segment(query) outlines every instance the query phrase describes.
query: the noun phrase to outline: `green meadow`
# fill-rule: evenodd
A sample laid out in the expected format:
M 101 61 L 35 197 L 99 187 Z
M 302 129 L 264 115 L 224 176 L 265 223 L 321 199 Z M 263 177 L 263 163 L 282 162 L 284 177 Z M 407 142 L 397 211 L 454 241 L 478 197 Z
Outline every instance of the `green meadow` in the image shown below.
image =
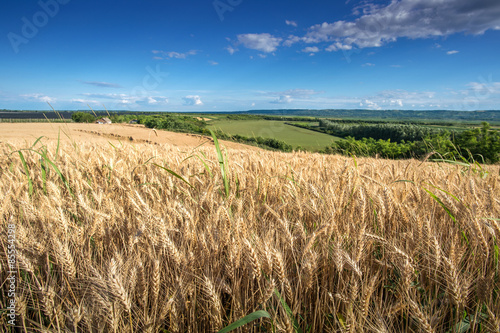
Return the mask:
M 282 121 L 256 120 L 227 120 L 213 120 L 213 123 L 209 122 L 208 129 L 221 130 L 228 134 L 235 135 L 237 134 L 249 137 L 254 137 L 272 138 L 284 141 L 295 148 L 299 146 L 306 149 L 316 151 L 330 145 L 333 141 L 340 140 L 340 138 L 322 133 L 317 132 L 289 125 Z

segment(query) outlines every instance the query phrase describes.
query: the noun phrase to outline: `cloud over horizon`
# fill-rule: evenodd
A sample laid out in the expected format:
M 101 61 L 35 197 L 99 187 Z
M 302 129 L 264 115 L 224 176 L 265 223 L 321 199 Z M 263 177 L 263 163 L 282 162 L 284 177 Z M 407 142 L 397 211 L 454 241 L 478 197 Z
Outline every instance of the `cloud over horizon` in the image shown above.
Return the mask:
M 392 0 L 388 5 L 368 4 L 354 8 L 354 14 L 362 15 L 353 21 L 346 21 L 342 20 L 331 23 L 326 22 L 312 26 L 302 40 L 307 43 L 334 42 L 335 48 L 340 49 L 344 47 L 355 46 L 359 48 L 374 47 L 379 47 L 400 38 L 407 38 L 412 39 L 451 35 L 457 33 L 479 35 L 488 30 L 500 30 L 500 2 L 496 0 L 481 0 L 472 2 L 468 0 Z
M 99 87 L 112 88 L 122 88 L 122 86 L 118 84 L 106 82 L 92 81 L 79 81 L 81 82 L 88 85 L 91 85 Z
M 500 30 L 500 0 L 480 0 L 473 2 L 466 0 L 393 0 L 386 5 L 367 3 L 354 8 L 353 14 L 359 17 L 351 21 L 341 20 L 330 23 L 325 22 L 311 26 L 303 37 L 291 35 L 284 39 L 267 33 L 237 35 L 238 42 L 249 49 L 253 49 L 268 53 L 275 52 L 280 45 L 288 47 L 300 42 L 308 44 L 331 43 L 325 50 L 330 52 L 351 50 L 353 48 L 379 47 L 402 38 L 415 39 L 422 39 L 434 37 L 444 37 L 458 33 L 477 35 L 483 34 L 488 30 Z M 286 20 L 286 24 L 290 26 L 296 26 L 296 22 Z M 448 55 L 458 53 L 458 51 L 448 51 Z
M 203 102 L 201 100 L 200 96 L 196 95 L 190 95 L 183 97 L 185 107 L 186 106 L 199 106 L 203 105 Z

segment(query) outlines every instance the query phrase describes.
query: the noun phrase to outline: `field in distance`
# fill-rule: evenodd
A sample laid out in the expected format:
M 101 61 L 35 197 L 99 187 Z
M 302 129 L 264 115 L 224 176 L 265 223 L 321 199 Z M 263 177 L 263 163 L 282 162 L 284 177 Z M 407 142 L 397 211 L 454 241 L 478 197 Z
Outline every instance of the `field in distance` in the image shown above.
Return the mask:
M 263 120 L 226 120 L 228 119 L 218 120 L 213 119 L 213 123 L 209 123 L 208 129 L 221 130 L 228 134 L 235 135 L 237 134 L 252 137 L 274 138 L 285 142 L 291 145 L 295 148 L 299 146 L 309 150 L 316 151 L 330 145 L 333 141 L 340 140 L 340 138 L 322 133 L 317 132 L 306 129 L 296 127 L 286 124 L 285 121 Z
M 61 141 L 79 142 L 100 143 L 119 145 L 126 142 L 130 142 L 134 144 L 147 143 L 154 145 L 162 145 L 167 144 L 179 147 L 195 147 L 201 144 L 211 145 L 211 140 L 204 136 L 184 133 L 179 133 L 160 130 L 154 130 L 146 128 L 142 125 L 118 124 L 105 125 L 78 123 L 55 124 L 47 123 L 0 123 L 0 142 L 18 143 L 33 142 L 41 136 L 45 140 L 56 141 L 59 135 Z M 225 146 L 233 148 L 258 149 L 258 148 L 237 143 L 224 141 Z

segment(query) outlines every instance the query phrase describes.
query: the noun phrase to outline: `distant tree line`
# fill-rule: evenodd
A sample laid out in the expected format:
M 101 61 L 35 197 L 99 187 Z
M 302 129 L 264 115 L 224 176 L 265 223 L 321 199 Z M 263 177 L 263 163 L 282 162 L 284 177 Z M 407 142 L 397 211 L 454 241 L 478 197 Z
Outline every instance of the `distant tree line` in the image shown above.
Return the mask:
M 500 132 L 493 130 L 487 122 L 483 122 L 482 127 L 458 133 L 452 133 L 445 131 L 430 134 L 419 140 L 410 141 L 400 140 L 399 142 L 388 139 L 376 139 L 372 137 L 364 137 L 357 139 L 353 136 L 349 136 L 344 140 L 336 141 L 322 151 L 325 153 L 335 153 L 347 155 L 365 156 L 372 157 L 378 156 L 386 158 L 398 159 L 405 158 L 419 158 L 429 153 L 434 152 L 447 159 L 475 161 L 483 163 L 496 163 L 500 161 Z
M 356 109 L 326 109 L 322 110 L 310 109 L 284 109 L 282 110 L 256 110 L 241 112 L 243 114 L 261 115 L 282 116 L 292 117 L 303 116 L 330 118 L 355 119 L 359 121 L 370 120 L 409 121 L 416 121 L 441 120 L 447 122 L 453 121 L 464 122 L 474 121 L 478 123 L 482 121 L 494 122 L 496 123 L 500 122 L 500 110 L 470 111 L 436 110 L 378 110 Z
M 74 112 L 71 116 L 71 117 L 74 122 L 83 123 L 92 123 L 96 121 L 96 117 L 91 113 L 87 112 Z
M 404 124 L 384 123 L 380 124 L 364 123 L 351 124 L 347 123 L 341 123 L 336 121 L 324 120 L 319 120 L 319 128 L 325 133 L 336 136 L 343 137 L 349 136 L 359 140 L 363 138 L 372 138 L 376 140 L 382 139 L 385 140 L 390 140 L 394 142 L 409 141 L 419 141 L 425 138 L 442 132 L 443 130 L 439 129 L 435 129 L 424 126 L 409 124 Z

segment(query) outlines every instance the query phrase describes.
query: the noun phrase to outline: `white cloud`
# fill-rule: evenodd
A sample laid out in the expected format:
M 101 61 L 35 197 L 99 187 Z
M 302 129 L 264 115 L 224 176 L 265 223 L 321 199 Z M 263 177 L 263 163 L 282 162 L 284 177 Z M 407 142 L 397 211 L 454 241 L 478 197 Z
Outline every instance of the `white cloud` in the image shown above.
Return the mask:
M 47 103 L 51 103 L 56 101 L 56 98 L 53 98 L 43 94 L 37 93 L 33 93 L 35 94 L 25 94 L 19 95 L 29 100 Z
M 372 67 L 376 65 L 372 63 L 371 63 L 366 63 L 361 66 L 366 67 Z
M 481 78 L 481 82 L 470 82 L 467 86 L 471 92 L 467 91 L 463 91 L 461 95 L 470 95 L 471 93 L 477 96 L 479 96 L 500 95 L 500 82 L 493 82 L 491 79 L 487 80 L 483 78 Z
M 435 92 L 429 91 L 408 91 L 400 89 L 394 90 L 383 90 L 371 96 L 366 96 L 361 99 L 360 106 L 372 109 L 383 109 L 402 108 L 406 105 L 416 104 L 425 105 L 429 108 L 434 107 L 439 104 L 435 102 L 443 100 L 444 96 L 437 98 Z
M 352 46 L 350 45 L 346 45 L 339 42 L 334 42 L 336 43 L 332 44 L 325 49 L 325 50 L 329 52 L 341 50 L 351 50 L 352 48 Z
M 218 62 L 211 60 L 209 60 L 208 63 L 213 66 L 215 66 L 219 64 Z
M 287 25 L 291 26 L 296 27 L 298 26 L 296 22 L 295 21 L 291 21 L 287 20 L 285 21 L 286 25 Z
M 184 102 L 184 105 L 191 106 L 196 106 L 203 105 L 203 103 L 198 95 L 190 95 L 183 98 Z
M 247 48 L 256 50 L 267 53 L 273 52 L 277 50 L 277 48 L 282 40 L 282 38 L 275 37 L 268 33 L 263 33 L 259 34 L 241 34 L 237 36 L 238 42 Z
M 269 103 L 278 104 L 288 104 L 292 102 L 294 100 L 288 95 L 284 95 L 280 96 L 274 100 Z
M 184 59 L 192 55 L 196 55 L 198 51 L 196 50 L 191 50 L 187 52 L 183 53 L 176 52 L 172 51 L 169 52 L 157 50 L 153 50 L 152 53 L 162 55 L 160 56 L 154 56 L 153 59 L 160 60 L 168 58 Z
M 99 103 L 98 100 L 108 100 L 112 103 L 125 105 L 143 105 L 147 104 L 162 105 L 169 103 L 168 99 L 164 96 L 156 96 L 152 95 L 148 96 L 138 96 L 130 95 L 122 93 L 121 94 L 105 93 L 84 93 L 80 94 L 91 99 L 73 99 L 72 102 L 85 103 Z
M 451 55 L 459 53 L 460 52 L 456 50 L 452 50 L 447 52 L 446 51 L 447 55 Z
M 363 107 L 365 107 L 369 109 L 380 110 L 382 109 L 377 103 L 367 99 L 363 100 L 365 101 L 360 102 L 360 106 Z
M 289 35 L 289 37 L 283 43 L 283 45 L 289 47 L 298 42 L 302 40 L 302 38 L 294 35 Z
M 310 101 L 312 96 L 323 93 L 314 90 L 308 89 L 288 89 L 290 90 L 274 92 L 268 92 L 264 95 L 274 96 L 278 96 L 273 100 L 269 103 L 278 104 L 288 104 L 297 99 L 301 100 L 305 99 Z
M 81 81 L 81 82 L 86 84 L 95 86 L 99 87 L 112 88 L 121 88 L 123 87 L 118 84 L 106 82 L 92 81 Z
M 273 92 L 267 92 L 266 95 L 277 96 L 287 96 L 295 98 L 310 98 L 311 96 L 323 93 L 323 92 L 316 91 L 311 89 L 289 89 L 285 91 Z
M 229 46 L 225 48 L 232 56 L 237 50 L 238 52 L 238 49 L 231 47 L 233 46 Z
M 316 53 L 320 51 L 321 50 L 317 47 L 315 46 L 313 47 L 307 47 L 302 50 L 302 52 L 307 53 Z
M 479 35 L 490 29 L 497 30 L 500 26 L 500 2 L 496 0 L 480 0 L 476 1 L 464 0 L 393 0 L 387 5 L 376 5 L 370 4 L 356 8 L 354 14 L 362 15 L 353 21 L 338 21 L 331 23 L 324 22 L 311 27 L 303 40 L 308 43 L 331 42 L 337 42 L 347 46 L 355 46 L 359 48 L 378 47 L 390 42 L 394 42 L 399 38 L 408 38 L 412 39 L 451 35 L 457 33 L 462 33 Z M 333 43 L 329 50 L 335 51 L 340 48 Z
M 74 103 L 88 104 L 98 104 L 100 103 L 96 100 L 92 100 L 82 99 L 76 98 L 78 99 L 71 99 L 71 102 Z

